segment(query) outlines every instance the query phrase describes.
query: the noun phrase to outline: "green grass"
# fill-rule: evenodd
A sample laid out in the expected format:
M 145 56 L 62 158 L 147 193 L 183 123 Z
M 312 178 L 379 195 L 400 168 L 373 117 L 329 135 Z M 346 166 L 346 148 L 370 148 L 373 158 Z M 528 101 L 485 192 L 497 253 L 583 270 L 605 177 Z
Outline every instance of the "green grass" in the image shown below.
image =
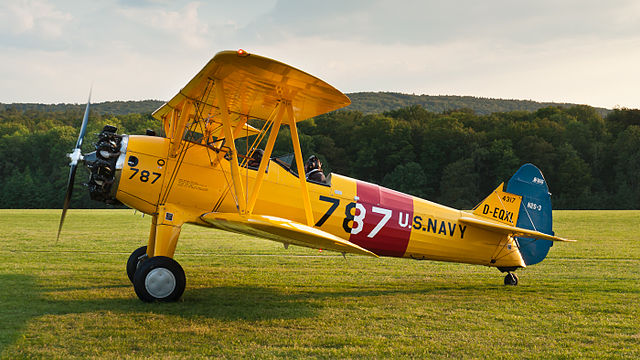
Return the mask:
M 502 287 L 502 276 L 496 269 L 469 265 L 397 259 L 348 256 L 295 247 L 285 250 L 280 244 L 187 225 L 183 230 L 176 256 L 187 272 L 187 288 L 180 302 L 168 304 L 144 304 L 137 299 L 124 270 L 129 253 L 146 242 L 150 220 L 127 210 L 70 210 L 60 242 L 55 242 L 59 210 L 0 210 L 0 353 L 2 358 L 283 358 L 640 358 L 640 211 L 556 211 L 555 230 L 558 235 L 580 240 L 574 244 L 555 244 L 545 262 L 519 271 L 520 286 Z

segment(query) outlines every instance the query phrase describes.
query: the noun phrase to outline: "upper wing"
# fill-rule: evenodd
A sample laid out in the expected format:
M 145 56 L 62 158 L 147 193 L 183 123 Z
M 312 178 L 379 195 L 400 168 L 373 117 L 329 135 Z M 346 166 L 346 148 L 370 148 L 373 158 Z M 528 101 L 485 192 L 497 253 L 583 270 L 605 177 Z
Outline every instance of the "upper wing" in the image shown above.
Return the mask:
M 205 124 L 205 128 L 208 136 L 211 136 L 215 138 L 224 138 L 223 130 L 223 126 L 222 122 L 218 119 L 212 117 L 204 120 Z M 254 135 L 260 133 L 260 130 L 250 125 L 245 123 L 235 137 L 236 139 Z M 233 129 L 236 129 L 235 125 Z
M 325 82 L 311 75 L 278 61 L 241 51 L 225 51 L 217 53 L 198 74 L 176 95 L 152 114 L 155 118 L 163 121 L 165 130 L 173 129 L 180 119 L 193 117 L 206 118 L 220 109 L 220 100 L 216 98 L 216 91 L 212 91 L 214 82 L 222 82 L 226 106 L 229 113 L 250 118 L 268 119 L 278 104 L 283 101 L 291 102 L 296 121 L 301 121 L 311 117 L 341 108 L 350 104 L 350 100 L 342 93 Z M 178 110 L 181 114 L 173 114 L 174 110 Z M 187 102 L 191 102 L 190 106 L 185 106 Z
M 262 215 L 242 215 L 235 213 L 220 213 L 212 212 L 201 216 L 202 220 L 218 228 L 225 230 L 263 238 L 280 242 L 287 244 L 291 244 L 315 248 L 366 255 L 377 257 L 375 254 L 357 245 L 344 240 L 324 231 L 289 220 L 272 216 Z
M 521 228 L 500 223 L 489 221 L 467 216 L 463 216 L 458 221 L 462 223 L 481 228 L 491 231 L 513 236 L 548 240 L 566 242 L 575 242 L 575 240 L 571 240 L 546 234 L 538 231 Z

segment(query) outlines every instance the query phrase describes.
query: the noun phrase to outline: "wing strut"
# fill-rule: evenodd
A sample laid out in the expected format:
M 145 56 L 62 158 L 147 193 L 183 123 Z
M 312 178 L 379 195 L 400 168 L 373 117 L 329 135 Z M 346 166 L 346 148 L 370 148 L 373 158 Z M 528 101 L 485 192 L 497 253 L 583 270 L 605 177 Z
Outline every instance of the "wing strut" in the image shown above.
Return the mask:
M 246 210 L 246 201 L 244 193 L 244 188 L 241 179 L 236 147 L 235 146 L 235 139 L 230 122 L 230 118 L 223 87 L 223 80 L 217 79 L 214 84 L 216 95 L 221 112 L 221 116 L 223 124 L 223 128 L 225 139 L 227 139 L 226 144 L 231 148 L 231 158 L 230 163 L 232 179 L 237 200 L 238 210 L 240 214 L 245 214 Z
M 236 126 L 235 131 L 234 129 L 233 135 L 234 139 L 240 135 L 247 121 L 247 117 L 243 116 Z M 216 157 L 211 164 L 213 168 L 214 167 L 219 163 L 224 156 L 226 154 L 222 151 L 219 151 Z
M 266 171 L 267 164 L 269 163 L 274 146 L 281 124 L 282 118 L 286 109 L 282 102 L 279 102 L 277 113 L 273 121 L 273 125 L 271 126 L 271 130 L 263 156 L 261 161 L 259 167 L 255 183 L 247 208 L 247 213 L 252 214 Z
M 194 104 L 190 101 L 185 101 L 183 106 L 179 111 L 178 121 L 174 123 L 174 127 L 170 129 L 171 133 L 170 137 L 171 141 L 169 152 L 171 157 L 176 157 L 179 151 L 180 145 L 182 144 L 185 127 L 188 121 L 189 115 Z M 175 116 L 175 112 L 179 110 L 174 109 L 172 112 L 172 117 Z
M 306 180 L 299 138 L 292 103 L 287 100 L 286 105 L 287 112 L 288 114 L 292 143 L 294 150 L 296 165 L 300 182 L 301 189 L 305 211 L 306 218 L 308 227 L 314 225 L 311 203 Z

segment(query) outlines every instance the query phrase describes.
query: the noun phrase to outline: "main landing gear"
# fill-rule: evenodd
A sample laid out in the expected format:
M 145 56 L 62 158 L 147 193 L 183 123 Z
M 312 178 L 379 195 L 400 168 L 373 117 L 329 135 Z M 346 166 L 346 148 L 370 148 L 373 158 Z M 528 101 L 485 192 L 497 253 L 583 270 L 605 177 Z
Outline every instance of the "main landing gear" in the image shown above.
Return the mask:
M 169 302 L 176 301 L 180 298 L 184 291 L 186 286 L 186 279 L 184 271 L 178 262 L 169 257 L 159 256 L 148 258 L 146 254 L 147 247 L 143 246 L 132 253 L 127 263 L 127 273 L 133 284 L 135 292 L 140 299 L 145 302 Z

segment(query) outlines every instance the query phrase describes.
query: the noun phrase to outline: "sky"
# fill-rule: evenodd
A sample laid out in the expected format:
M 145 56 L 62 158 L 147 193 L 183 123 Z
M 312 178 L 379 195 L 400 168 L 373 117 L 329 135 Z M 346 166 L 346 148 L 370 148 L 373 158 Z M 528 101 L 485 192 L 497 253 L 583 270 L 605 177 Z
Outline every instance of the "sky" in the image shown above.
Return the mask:
M 240 49 L 284 62 L 321 78 L 343 92 L 383 91 L 433 95 L 467 95 L 481 97 L 576 103 L 609 108 L 619 107 L 640 108 L 640 97 L 637 89 L 640 83 L 640 1 L 506 0 L 463 1 L 353 0 L 221 0 L 217 1 L 121 0 L 80 1 L 70 0 L 2 0 L 0 6 L 0 102 L 84 103 L 92 86 L 92 102 L 153 99 L 169 100 L 219 51 Z

